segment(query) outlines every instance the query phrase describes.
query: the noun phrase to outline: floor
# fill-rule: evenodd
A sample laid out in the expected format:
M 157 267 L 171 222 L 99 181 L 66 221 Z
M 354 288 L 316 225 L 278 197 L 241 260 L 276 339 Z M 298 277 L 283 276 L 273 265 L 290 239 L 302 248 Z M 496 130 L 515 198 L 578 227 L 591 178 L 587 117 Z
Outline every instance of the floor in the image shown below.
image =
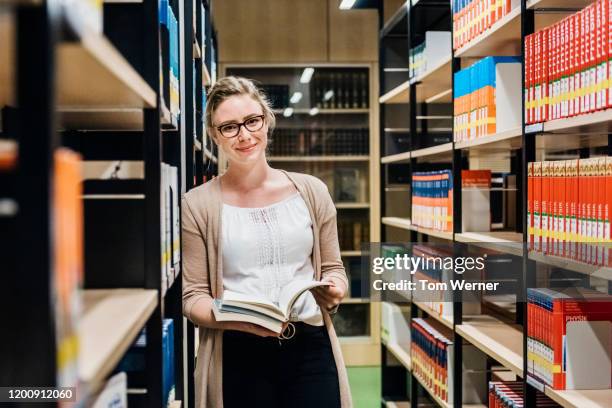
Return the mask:
M 380 366 L 375 366 L 371 367 L 348 367 L 348 374 L 353 400 L 354 408 L 375 408 L 380 407 L 381 387 L 380 370 Z

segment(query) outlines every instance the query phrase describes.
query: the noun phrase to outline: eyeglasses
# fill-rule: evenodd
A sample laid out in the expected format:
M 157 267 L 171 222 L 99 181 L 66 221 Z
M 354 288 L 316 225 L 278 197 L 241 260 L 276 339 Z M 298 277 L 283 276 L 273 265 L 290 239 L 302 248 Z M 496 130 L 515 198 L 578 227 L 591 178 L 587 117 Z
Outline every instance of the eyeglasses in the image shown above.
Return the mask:
M 244 126 L 248 131 L 253 132 L 259 131 L 263 127 L 264 121 L 264 115 L 257 115 L 259 116 L 254 116 L 247 119 L 241 123 L 229 123 L 216 127 L 223 137 L 228 138 L 232 138 L 238 136 L 241 127 Z

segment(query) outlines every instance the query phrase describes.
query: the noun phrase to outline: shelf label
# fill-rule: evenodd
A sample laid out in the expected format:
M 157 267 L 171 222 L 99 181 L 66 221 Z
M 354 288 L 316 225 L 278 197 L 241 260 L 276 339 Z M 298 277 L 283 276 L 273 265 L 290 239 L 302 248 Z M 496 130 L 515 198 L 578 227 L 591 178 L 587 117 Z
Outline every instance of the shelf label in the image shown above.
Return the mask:
M 525 133 L 527 134 L 536 133 L 544 132 L 543 123 L 536 123 L 538 124 L 534 124 L 526 126 L 525 127 Z

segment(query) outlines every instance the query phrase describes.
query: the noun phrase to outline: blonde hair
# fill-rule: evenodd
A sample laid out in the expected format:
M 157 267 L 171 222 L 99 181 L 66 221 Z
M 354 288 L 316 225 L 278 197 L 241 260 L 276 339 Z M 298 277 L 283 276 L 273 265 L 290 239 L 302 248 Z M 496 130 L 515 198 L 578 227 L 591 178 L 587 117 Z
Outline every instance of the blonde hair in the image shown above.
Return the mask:
M 205 121 L 207 129 L 209 135 L 216 135 L 212 120 L 212 116 L 219 105 L 230 97 L 236 95 L 248 95 L 261 105 L 270 134 L 274 129 L 276 122 L 275 116 L 272 110 L 270 101 L 265 93 L 257 87 L 253 80 L 236 76 L 229 76 L 218 79 L 208 92 L 205 115 Z

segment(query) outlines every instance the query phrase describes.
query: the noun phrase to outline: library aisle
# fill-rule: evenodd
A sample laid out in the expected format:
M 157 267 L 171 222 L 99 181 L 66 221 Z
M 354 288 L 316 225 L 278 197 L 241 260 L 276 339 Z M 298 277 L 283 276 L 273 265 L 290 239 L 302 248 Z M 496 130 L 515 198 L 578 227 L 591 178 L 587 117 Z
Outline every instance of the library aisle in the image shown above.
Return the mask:
M 297 309 L 275 313 L 282 299 L 225 298 L 190 301 L 194 273 L 193 242 L 185 234 L 208 236 L 209 219 L 180 202 L 204 191 L 212 210 L 214 189 L 237 157 L 227 150 L 227 123 L 208 123 L 207 109 L 217 110 L 215 94 L 226 76 L 248 77 L 267 98 L 276 123 L 256 157 L 273 168 L 315 176 L 325 185 L 334 203 L 339 260 L 323 259 L 322 269 L 345 269 L 348 285 L 338 308 L 316 307 L 325 322 L 333 324 L 351 390 L 342 388 L 344 367 L 337 367 L 344 408 L 402 407 L 579 408 L 612 407 L 612 0 L 0 0 L 0 256 L 4 281 L 0 286 L 0 307 L 6 312 L 0 343 L 0 406 L 107 407 L 215 408 L 217 387 L 226 376 L 214 362 L 211 323 L 192 323 L 197 303 L 220 326 L 222 318 L 265 322 L 268 328 L 292 320 L 293 334 L 281 331 L 278 348 L 316 329 L 298 319 Z M 218 293 L 218 266 L 208 252 L 217 242 L 201 241 L 208 258 L 195 273 L 206 294 Z M 253 115 L 237 118 L 238 135 L 253 134 Z M 252 393 L 252 407 L 274 406 L 271 398 Z M 313 242 L 318 242 L 317 231 L 320 212 L 311 211 Z M 315 267 L 322 252 L 313 248 L 309 258 Z M 273 255 L 287 265 L 287 254 Z

